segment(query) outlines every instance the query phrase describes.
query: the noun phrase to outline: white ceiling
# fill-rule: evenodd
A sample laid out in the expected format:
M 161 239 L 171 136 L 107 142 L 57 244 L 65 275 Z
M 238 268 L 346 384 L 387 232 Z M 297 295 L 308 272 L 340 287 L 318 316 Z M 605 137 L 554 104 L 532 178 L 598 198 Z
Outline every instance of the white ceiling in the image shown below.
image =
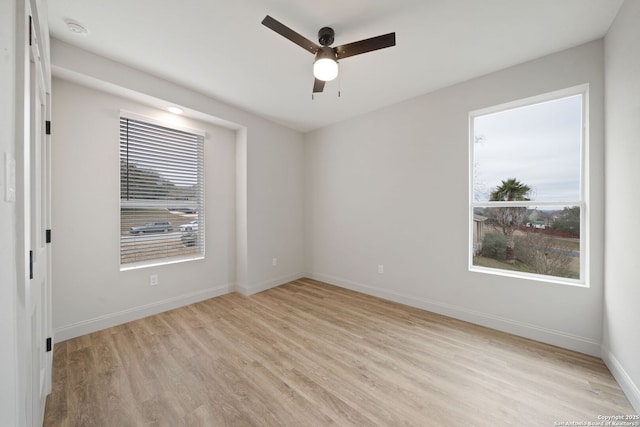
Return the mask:
M 297 130 L 308 131 L 497 70 L 603 37 L 624 0 L 325 0 L 316 2 L 295 0 L 49 0 L 49 21 L 52 37 L 196 90 L 226 103 L 258 114 Z M 315 42 L 319 27 L 332 26 L 336 33 L 334 46 L 395 31 L 398 46 L 345 59 L 340 64 L 340 78 L 326 84 L 324 93 L 311 97 L 313 55 L 262 25 L 261 20 L 268 14 Z M 76 35 L 67 29 L 64 18 L 76 20 L 90 30 L 87 36 Z

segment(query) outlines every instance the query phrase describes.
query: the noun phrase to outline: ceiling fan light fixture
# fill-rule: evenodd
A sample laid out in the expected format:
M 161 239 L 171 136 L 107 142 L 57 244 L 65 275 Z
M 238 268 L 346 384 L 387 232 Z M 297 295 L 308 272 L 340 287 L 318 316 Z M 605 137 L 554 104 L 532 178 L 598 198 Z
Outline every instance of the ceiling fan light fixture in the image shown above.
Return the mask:
M 314 77 L 323 81 L 330 81 L 335 79 L 338 74 L 338 63 L 335 57 L 335 54 L 331 48 L 327 47 L 321 47 L 317 53 L 313 68 Z

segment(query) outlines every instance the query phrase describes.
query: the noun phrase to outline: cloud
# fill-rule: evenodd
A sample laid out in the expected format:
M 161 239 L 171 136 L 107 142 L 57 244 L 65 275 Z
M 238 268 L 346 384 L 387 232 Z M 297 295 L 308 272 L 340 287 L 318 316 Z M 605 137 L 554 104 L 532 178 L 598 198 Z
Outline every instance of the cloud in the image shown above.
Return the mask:
M 476 141 L 473 145 L 474 175 L 474 188 L 481 194 L 475 196 L 479 201 L 488 200 L 489 193 L 505 179 L 515 178 L 534 189 L 535 200 L 548 201 L 579 201 L 580 181 L 582 125 L 582 95 L 569 97 L 477 117 L 474 120 L 474 130 Z

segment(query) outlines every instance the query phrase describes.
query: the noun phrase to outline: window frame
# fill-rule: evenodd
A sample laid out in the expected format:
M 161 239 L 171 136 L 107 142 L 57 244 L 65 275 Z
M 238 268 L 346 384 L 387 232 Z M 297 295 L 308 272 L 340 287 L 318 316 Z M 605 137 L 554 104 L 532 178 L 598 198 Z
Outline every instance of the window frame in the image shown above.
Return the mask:
M 162 120 L 125 110 L 120 110 L 118 115 L 119 133 L 122 119 L 128 119 L 181 132 L 192 134 L 201 138 L 201 157 L 199 160 L 202 164 L 202 170 L 200 174 L 201 184 L 201 199 L 198 214 L 198 233 L 202 236 L 201 251 L 191 254 L 154 258 L 145 260 L 122 263 L 122 234 L 118 234 L 118 242 L 120 271 L 134 270 L 136 269 L 200 260 L 205 258 L 206 245 L 205 232 L 205 204 L 206 168 L 204 164 L 205 160 L 205 141 L 207 137 L 206 131 L 179 124 L 173 121 L 166 120 Z M 118 186 L 119 196 L 119 220 L 120 230 L 122 227 L 122 208 L 121 185 Z M 149 206 L 156 204 L 163 204 L 163 202 L 155 202 L 150 200 Z M 165 220 L 157 219 L 149 222 L 156 222 Z M 119 153 L 118 159 L 120 167 L 121 157 Z M 119 139 L 119 151 L 121 143 Z M 190 221 L 185 218 L 185 222 Z M 119 177 L 121 181 L 120 172 Z M 132 206 L 136 204 L 135 201 Z
M 589 189 L 589 83 L 571 87 L 525 98 L 469 112 L 469 161 L 468 170 L 469 174 L 468 239 L 468 267 L 469 271 L 552 283 L 589 288 L 590 283 L 589 218 L 589 205 L 588 201 Z M 474 118 L 570 97 L 581 95 L 581 126 L 579 186 L 579 200 L 559 201 L 475 201 L 474 196 L 474 151 L 475 135 Z M 533 273 L 479 266 L 473 264 L 474 252 L 474 209 L 489 207 L 542 207 L 547 206 L 580 207 L 580 278 L 576 279 Z

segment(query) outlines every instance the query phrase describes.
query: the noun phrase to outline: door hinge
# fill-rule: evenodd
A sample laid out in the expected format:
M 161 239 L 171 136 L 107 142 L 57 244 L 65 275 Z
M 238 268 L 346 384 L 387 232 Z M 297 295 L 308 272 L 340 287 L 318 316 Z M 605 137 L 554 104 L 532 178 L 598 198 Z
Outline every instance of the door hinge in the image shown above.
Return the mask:
M 33 269 L 33 252 L 31 249 L 29 252 L 29 278 L 32 279 L 34 278 Z
M 52 338 L 50 337 L 49 336 L 46 340 L 46 352 L 51 352 L 52 350 Z
M 51 243 L 51 229 L 47 229 L 45 233 L 45 242 L 47 243 Z
M 46 135 L 51 135 L 51 121 L 49 120 L 48 119 L 45 123 L 45 127 Z
M 32 44 L 32 16 L 29 16 L 29 46 L 33 45 Z

